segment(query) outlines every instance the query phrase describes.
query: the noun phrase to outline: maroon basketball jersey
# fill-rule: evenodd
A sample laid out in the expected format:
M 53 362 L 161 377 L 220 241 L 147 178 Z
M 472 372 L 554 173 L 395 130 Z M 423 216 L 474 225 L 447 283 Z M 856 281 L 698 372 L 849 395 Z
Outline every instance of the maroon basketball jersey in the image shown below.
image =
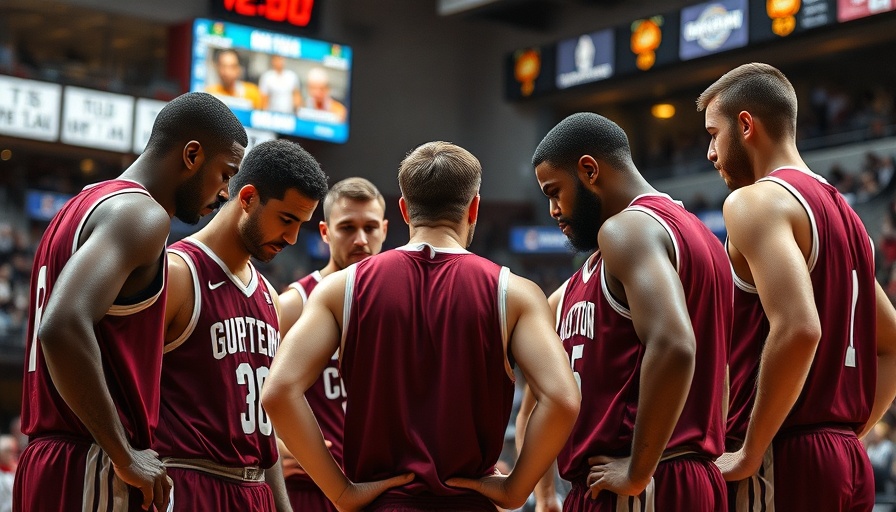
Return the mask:
M 386 492 L 380 503 L 395 501 L 454 503 L 459 507 L 468 500 L 494 507 L 471 491 L 447 487 L 444 482 L 451 477 L 477 478 L 490 474 L 502 450 L 513 399 L 514 385 L 504 346 L 506 338 L 505 301 L 509 270 L 464 250 L 436 249 L 426 244 L 414 244 L 379 254 L 349 267 L 345 298 L 350 307 L 344 320 L 344 351 L 340 365 L 348 392 L 345 426 L 344 462 L 346 474 L 354 481 L 369 481 L 410 472 L 417 476 L 412 483 Z
M 780 168 L 760 180 L 779 184 L 791 193 L 801 204 L 809 216 L 812 233 L 812 246 L 808 263 L 822 334 L 807 380 L 797 401 L 781 428 L 837 423 L 859 429 L 867 422 L 876 387 L 877 364 L 876 329 L 876 300 L 873 249 L 868 235 L 859 218 L 834 187 L 810 171 L 792 168 Z M 742 282 L 753 294 L 738 294 L 745 304 L 739 309 L 751 309 L 750 315 L 736 321 L 744 327 L 741 331 L 735 330 L 733 344 L 745 346 L 737 350 L 748 355 L 731 361 L 732 374 L 744 374 L 739 382 L 742 389 L 732 389 L 732 397 L 738 399 L 733 408 L 751 408 L 755 393 L 757 361 L 752 359 L 760 353 L 768 332 L 767 322 L 754 288 Z M 762 322 L 763 328 L 750 327 L 746 322 Z
M 337 351 L 333 356 L 321 376 L 305 394 L 307 400 L 317 419 L 324 437 L 332 443 L 330 450 L 338 464 L 342 465 L 343 443 L 343 431 L 344 425 L 346 392 L 339 372 Z M 316 271 L 290 285 L 299 292 L 304 303 L 322 278 L 320 272 Z M 307 474 L 290 471 L 284 468 L 284 476 L 292 480 L 299 480 L 306 483 L 310 486 L 316 486 Z
M 106 199 L 123 194 L 149 194 L 140 184 L 127 180 L 110 180 L 87 187 L 64 205 L 50 223 L 37 247 L 31 277 L 31 294 L 23 387 L 22 430 L 26 435 L 65 434 L 92 440 L 92 435 L 60 396 L 49 374 L 37 335 L 42 315 L 57 278 L 78 247 L 82 230 L 92 212 Z M 165 253 L 159 255 L 160 269 L 156 280 L 140 302 L 128 304 L 115 303 L 101 320 L 94 325 L 94 332 L 100 347 L 106 383 L 132 446 L 139 449 L 149 448 L 158 419 L 159 397 L 158 385 L 164 340 L 164 323 L 166 266 Z
M 279 456 L 270 421 L 261 406 L 261 390 L 280 341 L 278 317 L 265 278 L 253 267 L 248 285 L 243 284 L 209 248 L 197 240 L 188 238 L 170 245 L 169 251 L 185 259 L 193 277 L 194 297 L 193 313 L 189 326 L 181 336 L 167 346 L 162 366 L 160 419 L 154 448 L 162 457 L 205 458 L 232 467 L 250 466 L 271 467 Z
M 584 479 L 588 472 L 587 458 L 595 455 L 630 456 L 639 395 L 639 383 L 644 347 L 636 334 L 629 309 L 609 293 L 602 259 L 598 250 L 569 281 L 561 303 L 558 332 L 571 361 L 572 368 L 581 389 L 583 406 L 570 437 L 557 459 L 561 477 L 571 481 Z M 690 393 L 666 449 L 688 450 L 715 458 L 724 450 L 723 391 L 733 303 L 733 287 L 731 273 L 724 249 L 716 237 L 695 217 L 666 195 L 651 194 L 636 197 L 626 210 L 643 212 L 659 222 L 668 233 L 674 245 L 677 272 L 682 284 L 696 340 L 696 364 Z
M 726 444 L 730 452 L 740 449 L 745 437 L 755 395 L 760 358 L 764 342 L 769 333 L 769 323 L 762 309 L 755 287 L 734 275 L 735 289 L 731 348 L 729 358 L 729 377 L 730 381 L 728 414 L 726 430 Z

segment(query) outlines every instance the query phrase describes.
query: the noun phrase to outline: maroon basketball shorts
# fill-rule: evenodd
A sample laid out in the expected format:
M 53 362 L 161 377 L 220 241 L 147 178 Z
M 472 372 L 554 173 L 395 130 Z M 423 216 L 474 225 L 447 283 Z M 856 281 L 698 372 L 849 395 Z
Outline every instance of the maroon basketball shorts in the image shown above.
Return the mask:
M 275 505 L 271 488 L 264 482 L 244 482 L 220 477 L 195 470 L 178 468 L 168 468 L 168 474 L 174 482 L 172 494 L 172 510 L 176 512 L 219 511 L 275 512 Z
M 713 462 L 701 458 L 681 457 L 660 463 L 646 490 L 637 496 L 621 496 L 605 491 L 600 492 L 595 500 L 591 498 L 590 490 L 583 481 L 575 482 L 563 505 L 564 512 L 714 512 L 721 510 L 726 502 L 726 486 L 720 472 Z
M 874 487 L 872 469 L 864 448 L 852 430 L 827 427 L 795 430 L 778 435 L 765 456 L 762 467 L 758 473 L 747 479 L 729 484 L 729 512 L 817 511 L 834 512 L 847 511 L 852 512 L 871 511 L 874 504 Z
M 286 488 L 290 502 L 294 512 L 309 511 L 332 512 L 338 511 L 323 492 L 312 483 L 303 482 L 297 483 L 290 480 L 286 480 Z
M 63 436 L 47 436 L 33 439 L 20 457 L 14 484 L 13 499 L 13 510 L 19 512 L 40 511 L 44 512 L 67 511 L 141 511 L 142 495 L 138 489 L 130 487 L 115 475 L 111 461 L 98 446 L 85 439 Z

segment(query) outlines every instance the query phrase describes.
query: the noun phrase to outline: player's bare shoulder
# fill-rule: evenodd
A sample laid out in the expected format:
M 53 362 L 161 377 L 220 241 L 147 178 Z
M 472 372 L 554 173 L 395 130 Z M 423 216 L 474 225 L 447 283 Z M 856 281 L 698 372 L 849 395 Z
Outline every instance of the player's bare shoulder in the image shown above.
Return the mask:
M 616 268 L 630 263 L 634 264 L 644 257 L 664 252 L 669 255 L 673 254 L 672 240 L 668 232 L 656 218 L 642 211 L 634 209 L 626 209 L 608 219 L 604 223 L 598 233 L 598 244 L 603 259 L 610 268 Z
M 114 245 L 121 251 L 147 263 L 155 262 L 164 250 L 170 230 L 171 218 L 163 207 L 148 195 L 137 193 L 127 193 L 112 197 L 102 202 L 91 215 L 86 226 L 85 233 L 88 237 L 92 237 L 93 233 L 101 234 L 103 238 L 102 243 Z

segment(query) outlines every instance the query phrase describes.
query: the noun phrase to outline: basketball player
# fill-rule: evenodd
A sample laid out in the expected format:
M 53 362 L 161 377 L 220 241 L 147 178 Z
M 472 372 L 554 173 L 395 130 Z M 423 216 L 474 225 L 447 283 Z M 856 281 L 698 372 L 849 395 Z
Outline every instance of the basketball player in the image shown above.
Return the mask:
M 250 262 L 250 256 L 265 262 L 274 258 L 284 247 L 295 243 L 301 223 L 308 221 L 327 190 L 326 177 L 313 157 L 296 144 L 282 139 L 259 144 L 245 157 L 239 174 L 229 182 L 229 200 L 204 229 L 169 247 L 169 293 L 161 387 L 161 411 L 154 449 L 159 453 L 174 483 L 173 499 L 174 511 L 221 510 L 290 511 L 272 427 L 259 402 L 260 391 L 280 342 L 277 294 Z
M 736 282 L 734 334 L 730 364 L 731 400 L 728 427 L 728 452 L 717 461 L 727 480 L 741 483 L 730 488 L 732 510 L 871 510 L 874 500 L 872 468 L 856 434 L 862 435 L 876 423 L 896 394 L 896 314 L 874 277 L 873 248 L 861 221 L 833 186 L 809 170 L 798 152 L 795 141 L 797 101 L 793 86 L 779 70 L 766 64 L 751 63 L 733 69 L 705 90 L 697 100 L 698 110 L 705 110 L 705 127 L 711 136 L 708 157 L 732 191 L 722 209 L 728 233 L 727 249 Z
M 158 418 L 160 369 L 163 349 L 166 270 L 165 247 L 172 215 L 192 224 L 216 208 L 229 180 L 238 170 L 247 141 L 246 132 L 225 104 L 206 93 L 188 93 L 172 100 L 158 114 L 145 152 L 116 179 L 89 186 L 64 205 L 47 228 L 35 254 L 23 389 L 22 430 L 32 439 L 20 460 L 14 489 L 14 511 L 95 510 L 134 510 L 166 507 L 170 486 L 164 467 L 150 448 Z
M 623 510 L 714 511 L 725 504 L 725 484 L 713 461 L 723 450 L 724 433 L 723 410 L 726 355 L 732 311 L 733 284 L 723 248 L 716 237 L 679 203 L 653 189 L 634 167 L 626 134 L 614 122 L 594 113 L 577 113 L 563 120 L 546 135 L 533 155 L 536 178 L 550 202 L 551 213 L 572 245 L 581 251 L 597 250 L 568 281 L 560 299 L 558 332 L 582 391 L 583 410 L 558 460 L 559 474 L 573 485 L 563 505 L 566 511 L 619 511 Z
M 533 283 L 467 251 L 478 214 L 481 168 L 477 159 L 463 148 L 442 141 L 420 145 L 403 160 L 399 172 L 401 214 L 410 227 L 410 242 L 403 247 L 371 257 L 325 278 L 315 289 L 296 325 L 288 333 L 263 393 L 263 401 L 283 440 L 320 488 L 340 510 L 373 510 L 424 511 L 435 510 L 494 511 L 495 504 L 512 509 L 521 506 L 566 439 L 578 409 L 579 395 L 555 333 L 543 293 Z M 312 411 L 303 397 L 339 348 L 340 367 L 347 391 L 343 474 L 326 447 Z M 512 404 L 514 390 L 512 361 L 521 367 L 538 400 L 517 465 L 507 477 L 494 474 Z M 377 480 L 375 484 L 353 483 Z
M 374 185 L 366 179 L 356 177 L 343 180 L 335 184 L 327 194 L 323 204 L 324 220 L 319 225 L 321 237 L 330 247 L 330 259 L 325 267 L 291 284 L 289 289 L 280 296 L 281 312 L 281 332 L 286 333 L 299 316 L 308 296 L 322 278 L 379 252 L 385 239 L 388 221 L 384 219 L 385 200 Z M 339 376 L 338 352 L 333 354 L 327 367 L 305 396 L 321 427 L 322 432 L 336 461 L 341 467 L 342 459 L 345 389 Z M 281 446 L 286 484 L 292 506 L 296 510 L 336 511 L 332 504 L 301 468 L 289 452 Z

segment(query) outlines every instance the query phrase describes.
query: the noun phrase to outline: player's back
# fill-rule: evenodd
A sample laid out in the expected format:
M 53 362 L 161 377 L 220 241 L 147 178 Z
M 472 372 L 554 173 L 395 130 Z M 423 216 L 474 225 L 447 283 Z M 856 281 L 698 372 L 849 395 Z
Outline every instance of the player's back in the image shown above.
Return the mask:
M 582 409 L 569 440 L 557 459 L 561 475 L 569 481 L 584 480 L 588 473 L 587 458 L 594 455 L 630 456 L 639 396 L 638 391 L 644 347 L 635 330 L 630 310 L 609 292 L 604 263 L 598 251 L 568 282 L 560 307 L 558 333 L 571 360 L 587 407 Z M 668 453 L 693 452 L 713 459 L 722 453 L 724 437 L 722 398 L 731 319 L 733 286 L 726 256 L 718 239 L 695 217 L 667 196 L 654 194 L 636 197 L 628 208 L 648 214 L 661 224 L 673 241 L 676 268 L 681 281 L 696 342 L 696 362 L 691 388 L 683 410 L 667 446 Z
M 272 426 L 260 404 L 261 388 L 280 342 L 278 316 L 265 279 L 251 266 L 251 278 L 247 284 L 242 283 L 209 248 L 196 239 L 188 238 L 170 245 L 169 250 L 185 260 L 193 277 L 195 298 L 192 317 L 187 331 L 167 346 L 163 362 L 161 383 L 162 397 L 159 426 L 153 447 L 161 456 L 190 459 L 203 458 L 230 467 L 258 466 L 268 469 L 278 458 Z
M 819 176 L 801 169 L 781 168 L 759 181 L 779 183 L 801 202 L 809 217 L 812 234 L 812 246 L 808 263 L 822 333 L 812 366 L 800 396 L 781 429 L 814 425 L 838 424 L 859 430 L 867 421 L 876 386 L 877 362 L 876 337 L 876 299 L 873 250 L 867 233 L 859 218 L 836 189 Z
M 93 441 L 91 434 L 68 406 L 56 390 L 43 357 L 40 341 L 37 336 L 41 318 L 58 277 L 76 250 L 88 218 L 103 201 L 122 194 L 149 194 L 140 184 L 126 180 L 111 180 L 88 187 L 66 203 L 49 224 L 37 248 L 32 271 L 31 284 L 33 302 L 30 306 L 23 387 L 22 431 L 33 438 L 45 435 L 67 435 Z M 102 353 L 107 386 L 132 446 L 139 449 L 149 448 L 158 419 L 159 396 L 158 385 L 162 354 L 164 323 L 166 264 L 164 255 L 160 254 L 157 278 L 149 289 L 125 302 L 117 301 L 102 319 L 93 327 Z
M 504 305 L 508 270 L 463 250 L 434 249 L 426 243 L 388 251 L 349 267 L 346 292 L 351 308 L 344 325 L 344 345 L 341 366 L 348 393 L 346 416 L 344 458 L 346 474 L 354 481 L 368 481 L 409 472 L 417 474 L 413 483 L 387 492 L 374 505 L 399 502 L 423 510 L 445 507 L 454 510 L 494 510 L 494 506 L 479 494 L 446 486 L 443 481 L 452 477 L 480 478 L 490 473 L 502 450 L 514 394 L 512 371 L 506 358 Z

